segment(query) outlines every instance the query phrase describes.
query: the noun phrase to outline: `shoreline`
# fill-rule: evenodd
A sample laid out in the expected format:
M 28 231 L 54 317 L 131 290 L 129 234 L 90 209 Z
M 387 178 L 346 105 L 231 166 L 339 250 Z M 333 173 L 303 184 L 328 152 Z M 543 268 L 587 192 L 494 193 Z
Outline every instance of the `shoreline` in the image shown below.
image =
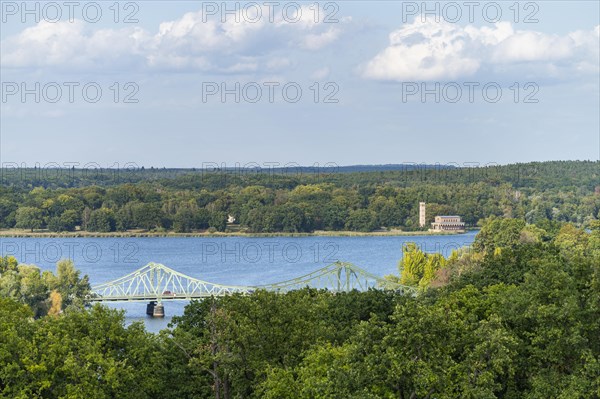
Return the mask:
M 285 232 L 263 233 L 229 232 L 217 232 L 213 233 L 203 232 L 186 233 L 168 232 L 150 232 L 138 231 L 110 232 L 106 233 L 81 231 L 71 232 L 61 232 L 37 231 L 31 232 L 15 229 L 8 229 L 4 230 L 0 230 L 0 238 L 137 238 L 154 237 L 158 238 L 179 237 L 246 237 L 250 238 L 263 237 L 357 237 L 380 236 L 432 236 L 464 234 L 475 229 L 468 230 L 461 232 L 440 232 L 418 231 L 404 231 L 398 230 L 367 232 L 343 231 L 317 231 L 309 233 L 289 233 Z

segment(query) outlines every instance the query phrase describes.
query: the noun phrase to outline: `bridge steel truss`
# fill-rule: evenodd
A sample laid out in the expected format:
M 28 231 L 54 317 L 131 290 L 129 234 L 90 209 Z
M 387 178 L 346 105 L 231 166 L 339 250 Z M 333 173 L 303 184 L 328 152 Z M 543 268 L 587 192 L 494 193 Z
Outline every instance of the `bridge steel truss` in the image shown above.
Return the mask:
M 92 295 L 87 298 L 90 302 L 147 301 L 184 300 L 199 299 L 214 296 L 223 296 L 235 294 L 250 294 L 257 290 L 284 292 L 309 287 L 328 290 L 334 292 L 350 291 L 355 289 L 363 291 L 372 288 L 395 290 L 411 295 L 416 293 L 415 288 L 401 285 L 374 275 L 350 263 L 339 261 L 305 275 L 292 279 L 271 284 L 252 286 L 224 285 L 209 282 L 191 277 L 158 263 L 151 263 L 129 274 L 112 281 L 97 285 L 92 287 Z

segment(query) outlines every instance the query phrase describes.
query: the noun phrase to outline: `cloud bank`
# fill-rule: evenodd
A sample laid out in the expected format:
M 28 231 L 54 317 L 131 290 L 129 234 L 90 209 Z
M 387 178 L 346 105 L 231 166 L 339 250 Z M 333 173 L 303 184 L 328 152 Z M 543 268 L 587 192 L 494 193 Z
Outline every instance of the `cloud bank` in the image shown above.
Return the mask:
M 389 45 L 364 65 L 361 70 L 363 78 L 392 81 L 423 80 L 444 80 L 466 78 L 485 68 L 490 69 L 503 70 L 516 65 L 533 64 L 543 70 L 551 70 L 555 67 L 581 72 L 598 72 L 599 26 L 589 31 L 576 31 L 563 36 L 530 31 L 520 31 L 513 28 L 510 22 L 500 22 L 490 27 L 461 26 L 443 21 L 437 22 L 430 18 L 423 22 L 417 17 L 414 22 L 392 32 L 389 36 Z
M 270 21 L 265 17 L 252 22 L 243 16 L 236 18 L 232 16 L 224 22 L 211 18 L 200 11 L 187 13 L 178 19 L 161 23 L 156 34 L 139 27 L 116 29 L 91 29 L 90 25 L 82 21 L 52 23 L 44 21 L 2 41 L 2 67 L 15 68 L 46 67 L 81 68 L 140 66 L 162 69 L 188 69 L 237 73 L 257 70 L 263 67 L 269 71 L 278 65 L 284 67 L 290 64 L 273 54 L 283 49 L 313 52 L 324 49 L 340 39 L 342 32 L 340 25 L 349 22 L 349 18 L 342 19 L 337 25 L 314 21 L 313 12 L 306 8 L 296 18 L 285 20 L 281 15 Z

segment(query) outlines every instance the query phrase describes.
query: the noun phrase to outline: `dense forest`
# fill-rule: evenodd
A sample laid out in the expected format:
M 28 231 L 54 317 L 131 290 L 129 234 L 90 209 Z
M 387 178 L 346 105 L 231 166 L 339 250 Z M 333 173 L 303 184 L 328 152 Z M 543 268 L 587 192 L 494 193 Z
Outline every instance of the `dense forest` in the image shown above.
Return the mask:
M 600 223 L 594 221 L 586 231 L 571 224 L 547 221 L 535 226 L 518 219 L 494 218 L 486 220 L 471 249 L 456 250 L 448 259 L 422 252 L 409 244 L 400 258 L 398 275 L 387 277 L 420 287 L 416 297 L 377 289 L 362 292 L 334 293 L 307 288 L 282 294 L 259 291 L 247 296 L 237 295 L 190 302 L 182 316 L 174 318 L 172 327 L 157 334 L 147 333 L 140 322 L 124 327 L 124 314 L 100 305 L 88 308 L 82 300 L 90 286 L 69 261 L 60 262 L 55 275 L 6 257 L 0 260 L 0 397 L 13 399 L 104 398 L 144 399 L 195 398 L 441 398 L 516 398 L 600 398 Z
M 383 228 L 394 228 L 413 231 L 418 229 L 418 202 L 428 202 L 428 223 L 438 214 L 459 214 L 467 226 L 474 227 L 484 219 L 493 216 L 521 219 L 531 224 L 546 221 L 572 222 L 578 226 L 586 226 L 600 218 L 600 162 L 561 161 L 500 166 L 466 167 L 423 165 L 383 166 L 377 171 L 374 167 L 262 169 L 258 168 L 211 170 L 177 169 L 31 169 L 1 168 L 0 205 L 0 229 L 45 229 L 56 232 L 81 230 L 93 232 L 109 232 L 130 230 L 192 232 L 198 231 L 309 232 L 320 230 L 372 231 Z M 229 215 L 235 218 L 235 223 L 227 225 Z

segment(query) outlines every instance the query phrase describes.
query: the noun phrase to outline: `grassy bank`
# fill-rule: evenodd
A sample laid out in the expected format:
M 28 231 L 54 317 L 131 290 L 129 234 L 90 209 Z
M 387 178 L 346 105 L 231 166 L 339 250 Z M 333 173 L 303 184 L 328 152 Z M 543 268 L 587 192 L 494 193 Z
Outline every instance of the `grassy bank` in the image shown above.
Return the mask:
M 83 231 L 67 232 L 53 232 L 46 230 L 35 230 L 33 231 L 21 229 L 2 229 L 0 232 L 0 237 L 18 237 L 57 238 L 86 237 L 107 237 L 111 238 L 150 237 L 305 237 L 324 236 L 347 237 L 378 236 L 409 236 L 448 235 L 457 234 L 452 232 L 405 231 L 395 230 L 367 232 L 345 231 L 317 231 L 310 233 L 289 233 L 285 232 L 267 233 L 255 233 L 239 231 L 223 232 L 217 232 L 211 233 L 206 231 L 200 232 L 183 233 L 159 231 L 149 231 L 135 230 L 119 232 L 111 232 L 107 233 Z

